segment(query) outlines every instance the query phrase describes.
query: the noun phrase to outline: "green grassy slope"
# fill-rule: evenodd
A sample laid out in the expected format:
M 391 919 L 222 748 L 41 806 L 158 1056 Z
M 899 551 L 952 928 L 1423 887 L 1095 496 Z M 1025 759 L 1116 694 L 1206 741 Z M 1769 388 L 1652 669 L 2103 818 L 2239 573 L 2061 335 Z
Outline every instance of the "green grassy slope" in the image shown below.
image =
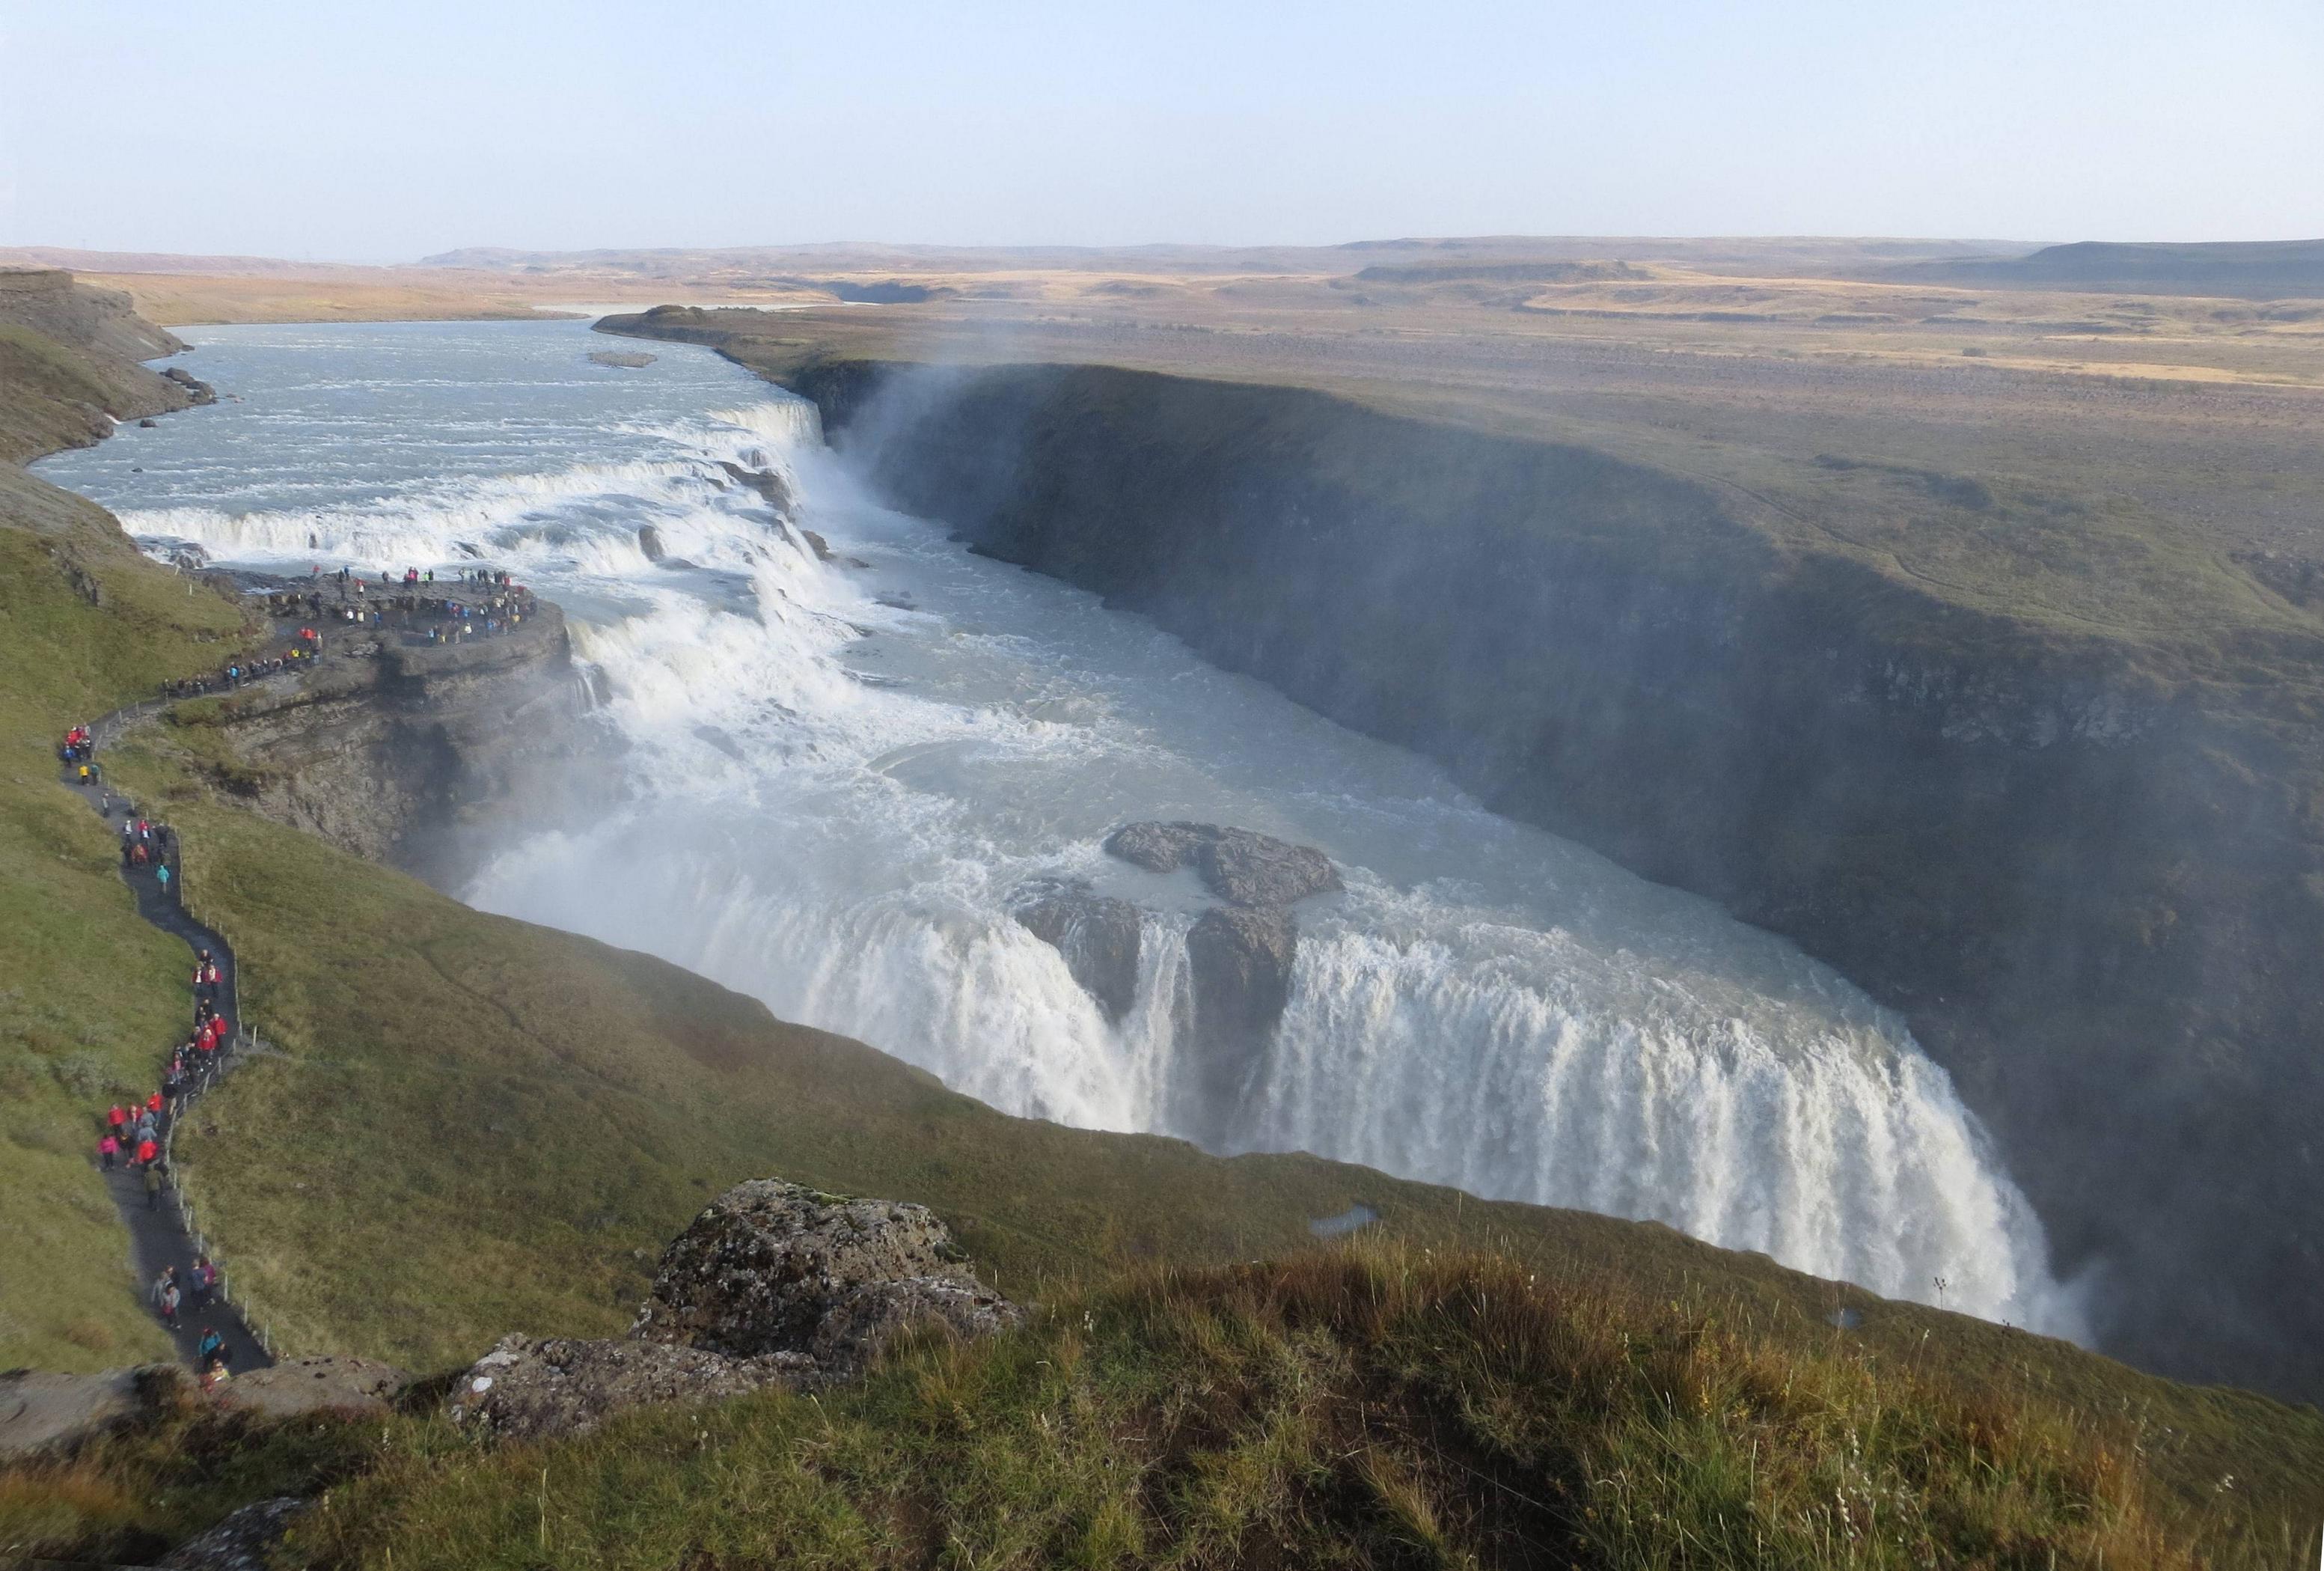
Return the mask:
M 141 921 L 115 871 L 114 838 L 82 802 L 57 784 L 52 746 L 66 726 L 145 692 L 162 673 L 181 674 L 210 665 L 242 626 L 238 608 L 206 590 L 189 596 L 175 577 L 137 560 L 101 511 L 0 467 L 0 1232 L 8 1241 L 0 1282 L 0 1367 L 96 1368 L 168 1353 L 167 1344 L 142 1312 L 129 1271 L 127 1243 L 91 1159 L 98 1115 L 114 1095 L 152 1089 L 161 1054 L 184 1022 L 183 949 Z M 22 522 L 37 510 L 53 521 L 78 517 L 78 532 L 36 534 Z M 99 587 L 106 605 L 99 609 L 74 585 L 69 571 Z
M 929 1340 L 895 1349 L 863 1383 L 808 1399 L 774 1391 L 705 1409 L 638 1410 L 579 1440 L 479 1446 L 418 1402 L 403 1417 L 260 1421 L 186 1405 L 65 1461 L 0 1472 L 0 1546 L 76 1557 L 145 1558 L 245 1500 L 328 1490 L 324 1505 L 296 1525 L 281 1563 L 308 1566 L 635 1568 L 1031 1566 L 2291 1566 L 2313 1558 L 2314 1520 L 2248 1475 L 2190 1474 L 2155 1414 L 2070 1408 L 2030 1390 L 1987 1388 L 1958 1360 L 1873 1358 L 1849 1338 L 1776 1335 L 1731 1302 L 1658 1298 L 1621 1276 L 1544 1275 L 1506 1257 L 1362 1245 L 1233 1267 L 1151 1269 L 1053 1299 L 1028 1328 L 969 1347 Z

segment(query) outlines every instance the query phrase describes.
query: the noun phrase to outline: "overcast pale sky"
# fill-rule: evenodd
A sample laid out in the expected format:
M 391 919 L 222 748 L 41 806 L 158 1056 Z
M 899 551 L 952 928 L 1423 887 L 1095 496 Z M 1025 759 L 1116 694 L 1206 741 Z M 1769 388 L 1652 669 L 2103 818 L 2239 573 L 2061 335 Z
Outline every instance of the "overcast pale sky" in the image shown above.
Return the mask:
M 2324 236 L 2324 0 L 1400 0 L 1397 3 L 803 3 L 776 0 L 334 3 L 330 0 L 0 0 L 0 243 L 392 262 L 468 244 L 542 248 L 760 244 L 831 239 L 981 243 L 1294 242 L 1453 234 L 1895 235 L 2061 239 L 2284 238 Z

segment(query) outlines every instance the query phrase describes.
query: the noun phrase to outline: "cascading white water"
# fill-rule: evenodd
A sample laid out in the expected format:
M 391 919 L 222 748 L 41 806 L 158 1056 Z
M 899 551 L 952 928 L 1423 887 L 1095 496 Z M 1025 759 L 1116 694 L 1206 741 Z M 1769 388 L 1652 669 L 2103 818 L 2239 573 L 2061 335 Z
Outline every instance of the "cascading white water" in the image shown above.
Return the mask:
M 931 525 L 881 511 L 820 447 L 814 411 L 686 348 L 615 381 L 570 370 L 577 333 L 534 327 L 437 330 L 521 430 L 464 439 L 485 394 L 419 393 L 430 345 L 411 332 L 390 342 L 408 374 L 383 378 L 403 467 L 316 482 L 309 412 L 339 384 L 310 379 L 319 334 L 219 330 L 220 375 L 253 402 L 212 418 L 238 439 L 202 451 L 190 426 L 165 423 L 134 482 L 120 441 L 60 478 L 115 504 L 133 531 L 254 563 L 456 567 L 479 552 L 567 605 L 578 655 L 602 673 L 607 718 L 632 742 L 631 799 L 587 830 L 529 835 L 478 872 L 475 902 L 659 954 L 764 999 L 779 1014 L 862 1037 L 1003 1108 L 1095 1127 L 1167 1130 L 1184 1065 L 1188 928 L 1207 898 L 1188 873 L 1157 877 L 1107 858 L 1099 843 L 1116 823 L 1159 817 L 1236 824 L 1324 848 L 1346 871 L 1346 892 L 1304 903 L 1291 1003 L 1238 1120 L 1242 1145 L 1313 1151 L 1482 1193 L 1648 1218 L 1886 1292 L 1948 1305 L 2076 1335 L 2080 1316 L 2048 1271 L 2040 1228 L 1950 1088 L 1891 1017 L 1789 946 L 1552 837 L 1493 818 L 1415 757 L 1345 733 L 1065 587 L 969 556 Z M 1064 877 L 1146 907 L 1136 999 L 1116 1024 L 1009 910 L 1015 891 Z M 721 465 L 781 471 L 810 528 L 859 565 L 827 562 Z M 650 522 L 672 561 L 650 562 L 636 531 Z

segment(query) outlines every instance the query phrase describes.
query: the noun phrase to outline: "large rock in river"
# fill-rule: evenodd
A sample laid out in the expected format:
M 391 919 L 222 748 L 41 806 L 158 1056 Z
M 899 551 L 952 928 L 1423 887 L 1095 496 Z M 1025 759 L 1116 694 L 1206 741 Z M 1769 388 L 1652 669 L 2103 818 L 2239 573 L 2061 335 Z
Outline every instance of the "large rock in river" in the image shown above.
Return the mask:
M 807 1353 L 824 1375 L 843 1375 L 859 1371 L 895 1331 L 917 1319 L 937 1319 L 964 1336 L 986 1334 L 1016 1324 L 1022 1310 L 979 1284 L 943 1223 L 924 1206 L 885 1200 L 838 1198 L 776 1179 L 742 1183 L 718 1198 L 669 1248 L 631 1335 L 747 1359 L 779 1353 Z
M 1256 908 L 1287 905 L 1307 897 L 1343 887 L 1335 865 L 1321 852 L 1245 829 L 1185 822 L 1139 822 L 1118 827 L 1104 843 L 1107 853 L 1153 872 L 1167 873 L 1192 864 L 1213 894 L 1234 904 Z
M 1139 908 L 1128 901 L 1095 894 L 1085 883 L 1057 881 L 1031 883 L 1019 891 L 1011 912 L 1019 923 L 1061 953 L 1072 975 L 1118 1024 L 1134 1001 L 1140 957 L 1141 916 Z
M 1180 1077 L 1174 1092 L 1176 1124 L 1202 1144 L 1215 1148 L 1228 1142 L 1242 1115 L 1247 1086 L 1268 1052 L 1289 996 L 1298 934 L 1293 918 L 1281 908 L 1255 909 L 1227 906 L 1211 909 L 1194 922 L 1186 940 L 1194 1003 L 1191 1072 Z

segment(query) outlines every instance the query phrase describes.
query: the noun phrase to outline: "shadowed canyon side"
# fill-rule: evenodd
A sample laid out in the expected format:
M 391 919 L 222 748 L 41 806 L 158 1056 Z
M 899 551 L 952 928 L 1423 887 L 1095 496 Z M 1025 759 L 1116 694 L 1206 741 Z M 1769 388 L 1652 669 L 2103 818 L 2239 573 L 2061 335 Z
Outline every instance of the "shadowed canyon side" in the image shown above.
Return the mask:
M 2303 1331 L 2324 1283 L 2314 1119 L 2324 1014 L 2309 967 L 2324 939 L 2312 717 L 2319 639 L 2283 628 L 2241 631 L 2210 647 L 2144 648 L 1964 608 L 1841 555 L 1797 550 L 1753 528 L 1733 493 L 1593 452 L 1390 416 L 1317 393 L 1083 365 L 950 369 L 804 356 L 674 311 L 611 328 L 713 344 L 817 402 L 835 443 L 902 507 L 948 521 L 979 550 L 1089 587 L 1338 721 L 1436 757 L 1493 808 L 1592 844 L 1647 875 L 1713 895 L 1746 919 L 1790 935 L 1900 1008 L 1998 1134 L 2070 1268 L 2098 1271 L 2111 1347 L 2166 1369 L 2311 1394 L 2324 1387 L 2324 1354 Z

